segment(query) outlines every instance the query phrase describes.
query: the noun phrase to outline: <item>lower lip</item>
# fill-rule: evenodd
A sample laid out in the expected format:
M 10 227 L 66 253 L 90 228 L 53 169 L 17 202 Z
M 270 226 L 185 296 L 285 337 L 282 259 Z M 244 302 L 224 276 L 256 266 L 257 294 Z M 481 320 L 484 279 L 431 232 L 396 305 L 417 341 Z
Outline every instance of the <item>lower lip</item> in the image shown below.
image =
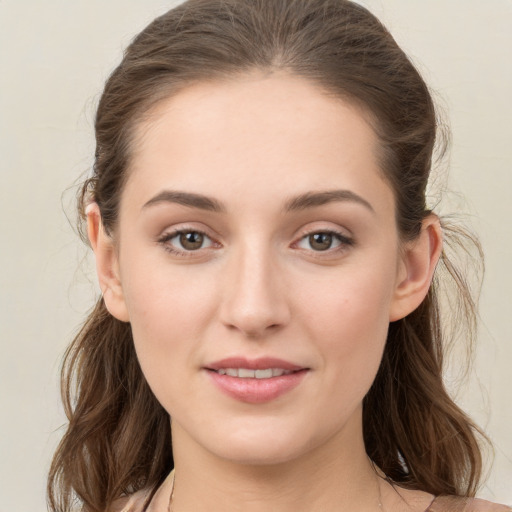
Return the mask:
M 290 374 L 264 379 L 231 377 L 227 375 L 222 375 L 214 371 L 207 370 L 214 383 L 227 395 L 241 402 L 256 404 L 268 402 L 273 400 L 289 392 L 299 385 L 309 370 L 305 369 Z

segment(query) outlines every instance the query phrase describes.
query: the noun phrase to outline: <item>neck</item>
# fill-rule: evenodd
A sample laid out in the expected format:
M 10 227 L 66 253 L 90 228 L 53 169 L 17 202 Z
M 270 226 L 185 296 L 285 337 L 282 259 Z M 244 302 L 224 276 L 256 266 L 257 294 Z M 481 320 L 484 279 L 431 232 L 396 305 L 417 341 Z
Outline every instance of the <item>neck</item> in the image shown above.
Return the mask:
M 379 480 L 365 452 L 360 420 L 348 425 L 337 435 L 291 460 L 269 463 L 246 463 L 221 458 L 202 448 L 177 424 L 172 425 L 176 482 L 172 512 L 208 511 L 213 512 L 238 511 L 253 512 L 270 509 L 274 512 L 304 512 L 308 511 L 337 512 L 341 510 L 357 510 L 363 512 L 379 512 Z

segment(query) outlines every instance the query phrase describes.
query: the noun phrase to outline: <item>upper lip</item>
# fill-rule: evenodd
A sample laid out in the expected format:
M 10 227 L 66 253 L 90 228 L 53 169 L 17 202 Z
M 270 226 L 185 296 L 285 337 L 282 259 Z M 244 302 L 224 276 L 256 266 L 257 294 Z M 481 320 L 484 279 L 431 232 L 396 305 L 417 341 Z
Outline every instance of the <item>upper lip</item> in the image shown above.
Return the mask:
M 289 371 L 296 371 L 306 369 L 305 367 L 296 365 L 290 362 L 281 359 L 270 357 L 263 357 L 255 359 L 248 359 L 244 357 L 230 357 L 204 365 L 206 369 L 218 371 L 218 370 L 228 368 L 240 368 L 257 370 L 261 370 L 271 368 L 277 368 Z

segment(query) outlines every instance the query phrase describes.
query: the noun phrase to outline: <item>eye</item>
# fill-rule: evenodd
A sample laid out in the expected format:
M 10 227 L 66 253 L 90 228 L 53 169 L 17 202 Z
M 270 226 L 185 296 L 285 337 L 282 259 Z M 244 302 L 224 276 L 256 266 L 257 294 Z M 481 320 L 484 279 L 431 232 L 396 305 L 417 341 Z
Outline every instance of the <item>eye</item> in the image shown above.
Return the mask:
M 203 232 L 192 230 L 179 230 L 165 235 L 158 241 L 163 244 L 164 244 L 166 248 L 172 252 L 176 252 L 180 253 L 185 252 L 191 252 L 210 247 L 214 245 L 212 240 Z
M 317 252 L 327 251 L 331 249 L 336 249 L 344 246 L 353 244 L 352 240 L 341 234 L 331 231 L 319 231 L 307 235 L 300 239 L 297 245 L 299 248 L 316 251 Z

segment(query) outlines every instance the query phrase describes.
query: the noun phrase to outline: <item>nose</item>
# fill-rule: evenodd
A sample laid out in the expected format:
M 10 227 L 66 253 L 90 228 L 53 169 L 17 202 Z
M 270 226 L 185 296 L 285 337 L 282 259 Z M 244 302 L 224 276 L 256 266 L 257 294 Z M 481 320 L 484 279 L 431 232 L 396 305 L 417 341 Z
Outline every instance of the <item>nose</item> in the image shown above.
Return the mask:
M 277 263 L 277 258 L 272 256 L 271 251 L 258 250 L 254 247 L 242 250 L 237 254 L 233 254 L 225 275 L 222 303 L 220 309 L 221 320 L 225 326 L 232 330 L 237 330 L 245 336 L 251 338 L 262 338 L 273 332 L 282 328 L 290 321 L 290 310 L 282 271 Z

